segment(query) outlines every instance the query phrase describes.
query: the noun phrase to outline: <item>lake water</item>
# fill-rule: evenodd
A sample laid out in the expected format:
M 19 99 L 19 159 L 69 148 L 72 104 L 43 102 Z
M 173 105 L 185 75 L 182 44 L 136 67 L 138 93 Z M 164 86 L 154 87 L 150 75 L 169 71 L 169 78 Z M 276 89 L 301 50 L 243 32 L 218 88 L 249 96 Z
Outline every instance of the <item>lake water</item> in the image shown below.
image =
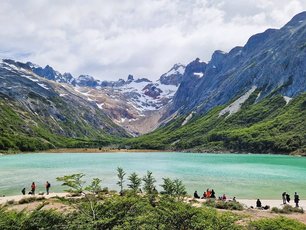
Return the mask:
M 127 175 L 135 171 L 141 176 L 145 175 L 147 170 L 151 170 L 157 181 L 157 186 L 161 184 L 163 177 L 178 178 L 182 180 L 186 186 L 189 194 L 193 194 L 196 189 L 200 195 L 208 188 L 213 188 L 218 196 L 224 193 L 231 197 L 257 199 L 255 198 L 268 199 L 280 199 L 283 190 L 290 194 L 292 198 L 295 191 L 299 192 L 301 200 L 306 198 L 306 158 L 298 157 L 276 155 L 242 154 L 212 154 L 190 153 L 163 153 L 155 152 L 153 153 L 71 153 L 66 154 L 62 153 L 57 153 L 6 155 L 0 156 L 0 195 L 18 195 L 24 186 L 29 191 L 32 180 L 38 185 L 38 191 L 44 191 L 44 185 L 47 180 L 52 183 L 51 191 L 59 192 L 63 189 L 56 180 L 56 177 L 76 173 L 85 173 L 87 181 L 96 176 L 102 180 L 102 187 L 108 187 L 111 189 L 120 190 L 116 184 L 116 169 L 119 165 L 126 171 Z

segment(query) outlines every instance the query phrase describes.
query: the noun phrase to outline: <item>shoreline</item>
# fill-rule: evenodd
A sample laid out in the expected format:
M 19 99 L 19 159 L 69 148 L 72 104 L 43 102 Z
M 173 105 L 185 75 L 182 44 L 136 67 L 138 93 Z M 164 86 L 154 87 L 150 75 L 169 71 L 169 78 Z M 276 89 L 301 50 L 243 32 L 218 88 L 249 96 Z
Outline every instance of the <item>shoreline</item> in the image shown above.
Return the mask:
M 170 150 L 166 150 L 144 149 L 130 149 L 108 148 L 60 148 L 58 149 L 51 149 L 38 151 L 28 152 L 7 152 L 9 153 L 2 152 L 1 151 L 0 156 L 9 155 L 26 154 L 37 153 L 41 154 L 48 153 L 99 153 L 122 153 L 126 152 L 128 153 L 133 152 L 137 153 L 142 152 L 146 153 L 163 152 L 163 153 L 167 152 L 188 153 L 210 154 L 233 154 L 250 155 L 254 154 L 271 155 L 293 156 L 296 157 L 306 157 L 306 154 L 288 153 L 262 153 L 240 152 L 234 152 L 230 150 L 223 150 L 218 151 L 214 150 L 192 151 L 188 149 L 184 150 L 176 150 L 178 151 Z
M 17 202 L 25 198 L 29 198 L 33 197 L 38 198 L 45 197 L 43 198 L 48 199 L 58 197 L 65 197 L 69 196 L 69 193 L 65 192 L 52 192 L 48 195 L 37 195 L 39 194 L 33 195 L 27 195 L 29 194 L 23 195 L 16 195 L 0 197 L 0 206 L 4 205 L 8 202 L 13 201 Z M 274 207 L 281 208 L 284 206 L 282 202 L 282 200 L 278 199 L 279 200 L 273 199 L 263 199 L 261 200 L 262 206 L 268 205 L 270 206 L 270 210 Z M 237 199 L 237 203 L 238 202 L 242 204 L 249 209 L 252 205 L 256 210 L 256 199 Z M 299 207 L 304 209 L 305 211 L 306 209 L 306 200 L 300 200 L 299 205 Z M 202 203 L 206 202 L 206 199 L 194 199 L 196 200 L 200 203 Z M 295 208 L 295 204 L 292 200 L 292 202 L 288 204 Z M 191 200 L 194 198 L 188 198 Z M 230 198 L 229 200 L 226 201 L 230 201 Z

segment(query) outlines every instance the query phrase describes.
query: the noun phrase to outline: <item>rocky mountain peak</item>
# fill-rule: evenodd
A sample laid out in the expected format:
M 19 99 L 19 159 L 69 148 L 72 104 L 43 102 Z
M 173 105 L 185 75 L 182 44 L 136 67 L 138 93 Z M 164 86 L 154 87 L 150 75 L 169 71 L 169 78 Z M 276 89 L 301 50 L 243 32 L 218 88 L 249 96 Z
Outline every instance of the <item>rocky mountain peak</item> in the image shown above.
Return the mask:
M 177 63 L 166 73 L 165 73 L 159 78 L 159 82 L 162 84 L 167 85 L 172 85 L 177 86 L 181 83 L 183 74 L 184 74 L 185 70 L 186 67 L 183 65 L 179 63 Z
M 302 23 L 306 21 L 306 11 L 304 11 L 296 15 L 284 26 L 285 28 L 288 27 L 286 28 L 290 27 L 294 27 L 298 26 Z

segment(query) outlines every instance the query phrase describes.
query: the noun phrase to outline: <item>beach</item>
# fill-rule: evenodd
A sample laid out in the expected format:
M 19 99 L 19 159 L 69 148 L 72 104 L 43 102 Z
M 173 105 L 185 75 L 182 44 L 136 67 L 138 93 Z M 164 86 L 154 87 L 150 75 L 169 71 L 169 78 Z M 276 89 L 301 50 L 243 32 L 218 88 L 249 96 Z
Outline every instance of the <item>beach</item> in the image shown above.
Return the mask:
M 33 197 L 40 198 L 38 197 L 43 197 L 46 199 L 48 199 L 56 197 L 65 197 L 69 196 L 69 193 L 63 192 L 61 193 L 51 193 L 48 195 L 18 195 L 10 196 L 0 197 L 0 205 L 3 205 L 10 201 L 14 200 L 16 202 L 20 201 L 21 199 Z M 262 201 L 261 199 L 262 205 L 262 206 L 266 206 L 266 205 L 270 206 L 270 210 L 273 207 L 281 208 L 285 205 L 282 204 L 282 200 L 263 199 Z M 256 200 L 254 199 L 237 199 L 237 203 L 238 202 L 242 204 L 247 208 L 250 208 L 251 206 L 256 207 Z M 306 210 L 306 200 L 300 200 L 299 206 L 305 210 Z M 207 199 L 195 199 L 200 203 L 204 203 Z M 292 201 L 288 204 L 294 207 L 295 205 L 293 201 Z

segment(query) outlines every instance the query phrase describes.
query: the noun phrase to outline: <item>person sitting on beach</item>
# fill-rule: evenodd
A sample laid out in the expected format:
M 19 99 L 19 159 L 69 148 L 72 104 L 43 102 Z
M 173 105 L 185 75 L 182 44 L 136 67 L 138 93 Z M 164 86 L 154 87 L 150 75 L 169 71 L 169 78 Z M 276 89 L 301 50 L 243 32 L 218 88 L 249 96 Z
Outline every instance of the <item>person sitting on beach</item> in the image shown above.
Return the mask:
M 201 198 L 201 199 L 205 199 L 207 197 L 206 192 L 204 192 Z
M 208 189 L 207 188 L 206 194 L 206 198 L 210 198 L 211 196 L 211 191 Z
M 227 199 L 225 194 L 223 194 L 222 199 L 223 201 L 227 201 L 225 200 Z
M 283 204 L 286 204 L 286 192 L 283 192 L 282 195 Z
M 197 192 L 196 190 L 194 193 L 194 197 L 195 199 L 199 199 L 200 197 Z
M 32 182 L 31 187 L 31 194 L 34 195 L 35 195 L 35 192 L 36 186 L 34 182 Z
M 299 196 L 297 193 L 298 192 L 295 192 L 294 199 L 294 201 L 296 205 L 296 207 L 299 207 L 299 199 L 300 201 Z
M 213 198 L 217 198 L 215 196 L 215 192 L 212 188 L 211 192 L 211 196 L 209 197 Z
M 21 191 L 24 196 L 26 193 L 26 188 L 23 188 Z
M 258 208 L 262 208 L 262 205 L 260 199 L 257 199 L 256 204 L 257 209 Z

